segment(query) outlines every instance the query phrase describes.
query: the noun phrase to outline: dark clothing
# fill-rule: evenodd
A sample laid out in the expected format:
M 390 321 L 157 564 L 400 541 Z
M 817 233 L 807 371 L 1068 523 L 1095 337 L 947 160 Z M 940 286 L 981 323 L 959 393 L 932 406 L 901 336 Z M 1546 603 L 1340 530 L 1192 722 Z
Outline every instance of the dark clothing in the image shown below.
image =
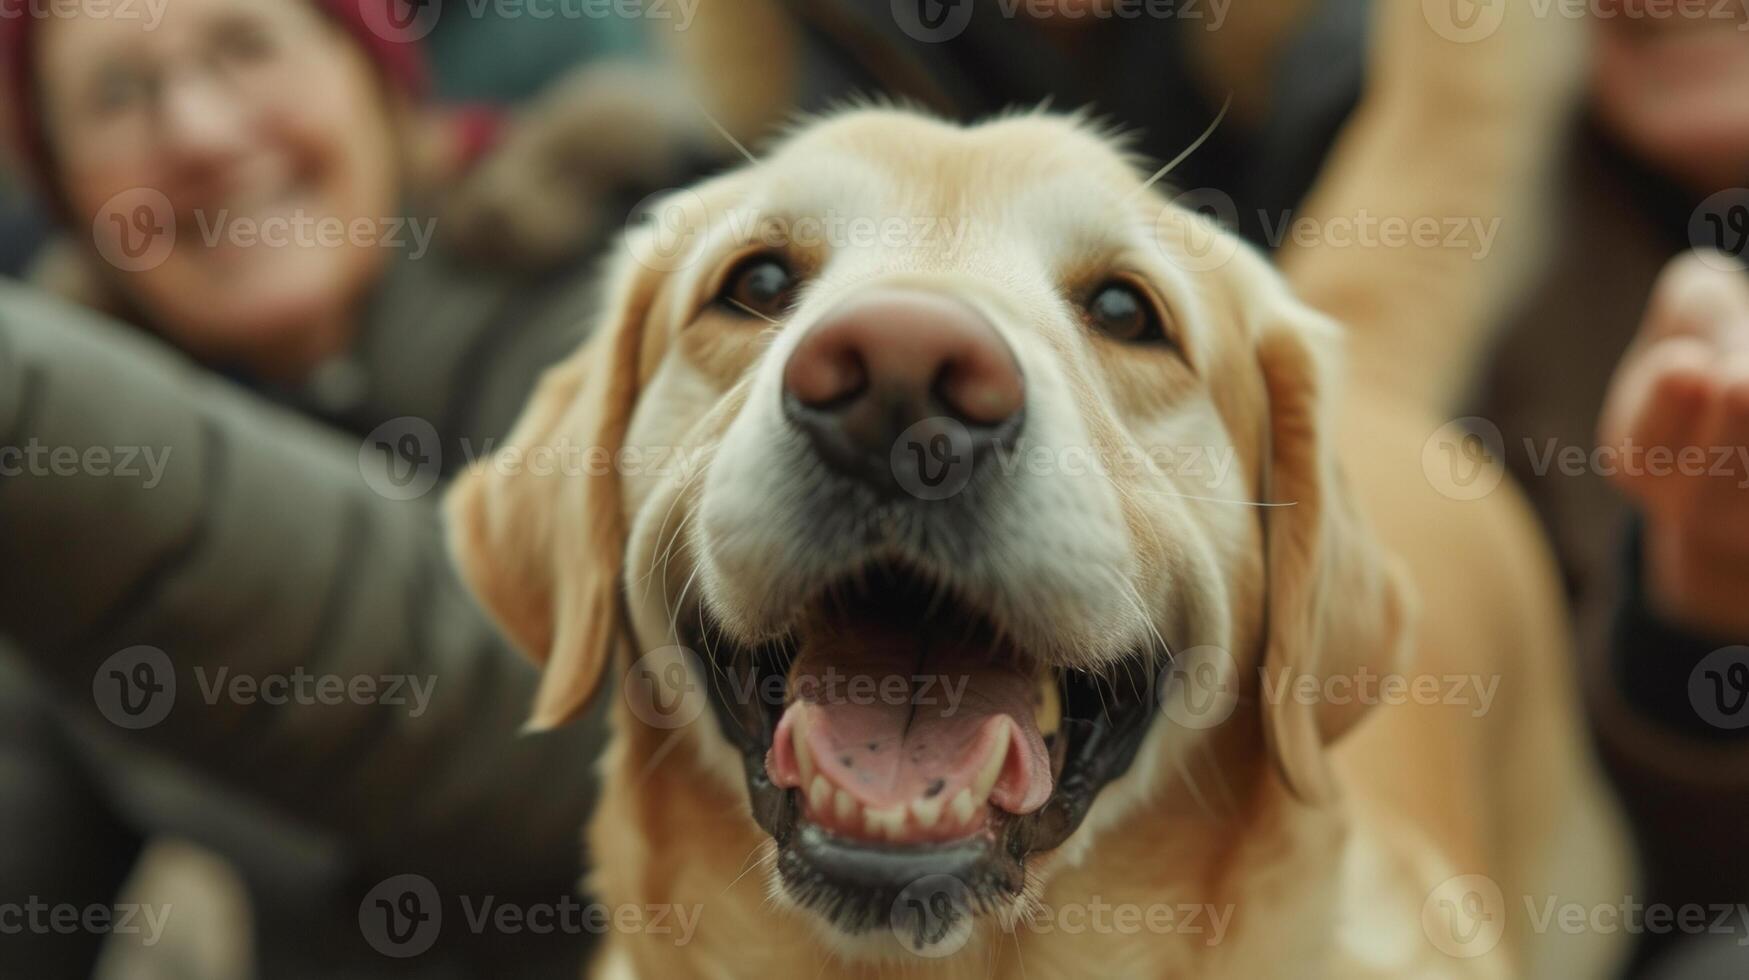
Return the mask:
M 812 88 L 799 99 L 803 108 L 817 111 L 841 104 L 852 94 L 902 98 L 956 120 L 971 121 L 1014 109 L 1048 105 L 1059 111 L 1089 110 L 1134 137 L 1136 151 L 1163 164 L 1193 145 L 1219 114 L 1225 93 L 1209 92 L 1191 69 L 1187 49 L 1194 33 L 1208 29 L 1201 21 L 1176 16 L 1103 21 L 1083 28 L 1073 50 L 1064 49 L 1024 17 L 1006 17 L 998 3 L 972 3 L 964 29 L 948 39 L 925 43 L 908 34 L 893 13 L 891 0 L 787 0 L 811 41 L 803 74 Z M 1268 120 L 1254 133 L 1229 120 L 1171 174 L 1172 187 L 1219 189 L 1238 202 L 1238 231 L 1255 244 L 1273 248 L 1266 226 L 1297 205 L 1311 185 L 1336 134 L 1356 104 L 1363 83 L 1368 0 L 1324 0 L 1286 48 L 1279 62 Z

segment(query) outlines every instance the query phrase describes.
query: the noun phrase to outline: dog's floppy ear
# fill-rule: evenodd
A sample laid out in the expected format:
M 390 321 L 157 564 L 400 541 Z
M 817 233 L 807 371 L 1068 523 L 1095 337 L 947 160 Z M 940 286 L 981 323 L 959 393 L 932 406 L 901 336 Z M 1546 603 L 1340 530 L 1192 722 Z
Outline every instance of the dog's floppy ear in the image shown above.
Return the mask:
M 615 466 L 638 395 L 645 327 L 660 277 L 625 254 L 609 279 L 605 310 L 591 338 L 572 356 L 547 372 L 501 450 L 475 463 L 456 482 L 446 502 L 450 547 L 464 580 L 503 632 L 544 670 L 528 729 L 549 730 L 576 716 L 586 706 L 625 631 L 620 586 L 626 532 L 620 476 Z
M 1265 499 L 1278 504 L 1264 510 L 1267 588 L 1263 723 L 1269 753 L 1289 789 L 1302 801 L 1321 804 L 1334 796 L 1325 748 L 1359 721 L 1367 707 L 1351 697 L 1345 704 L 1294 695 L 1294 679 L 1310 674 L 1323 692 L 1325 677 L 1391 673 L 1403 662 L 1410 635 L 1410 598 L 1406 579 L 1358 512 L 1344 482 L 1336 457 L 1337 365 L 1340 335 L 1334 324 L 1291 300 L 1289 313 L 1260 331 L 1257 352 L 1268 397 Z

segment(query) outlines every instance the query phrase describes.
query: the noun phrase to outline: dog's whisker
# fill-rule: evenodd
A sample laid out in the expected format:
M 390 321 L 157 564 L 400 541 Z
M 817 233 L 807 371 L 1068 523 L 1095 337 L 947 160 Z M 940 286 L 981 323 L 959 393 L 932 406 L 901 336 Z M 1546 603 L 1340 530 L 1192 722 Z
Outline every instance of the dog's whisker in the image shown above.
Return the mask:
M 693 514 L 689 513 L 682 517 L 659 561 L 652 562 L 651 571 L 646 575 L 643 583 L 644 591 L 642 598 L 647 601 L 650 591 L 658 579 L 667 582 L 672 560 L 677 556 L 681 539 Z
M 680 591 L 675 603 L 671 606 L 664 604 L 668 612 L 669 632 L 671 636 L 678 637 L 678 617 L 685 607 L 686 597 L 697 578 L 702 567 L 696 564 Z
M 682 733 L 677 730 L 668 734 L 663 741 L 645 764 L 639 775 L 638 784 L 642 786 L 678 744 Z
M 782 326 L 782 321 L 769 316 L 731 297 L 726 297 L 728 302 L 743 312 L 763 320 L 775 326 Z
M 732 135 L 700 101 L 694 97 L 693 101 L 696 108 L 719 134 L 731 144 L 752 164 L 757 165 L 760 161 L 737 139 Z
M 1125 200 L 1145 192 L 1156 183 L 1168 175 L 1199 149 L 1210 139 L 1227 116 L 1233 103 L 1233 94 L 1229 93 L 1221 109 L 1212 122 L 1196 140 L 1176 157 L 1158 170 L 1139 187 L 1126 196 Z
M 1143 491 L 1139 488 L 1131 488 L 1123 486 L 1110 474 L 1101 469 L 1100 473 L 1117 493 L 1140 512 L 1145 512 L 1146 508 L 1142 507 L 1135 494 Z M 1160 537 L 1159 528 L 1152 522 L 1146 522 L 1145 526 L 1149 533 L 1154 553 L 1163 555 L 1166 551 Z
M 1216 785 L 1219 790 L 1229 816 L 1238 813 L 1238 806 L 1236 798 L 1232 792 L 1223 772 L 1214 755 L 1212 746 L 1206 741 L 1199 741 L 1199 749 L 1207 760 Z
M 656 560 L 651 562 L 650 568 L 640 583 L 646 587 L 644 598 L 648 599 L 648 587 L 659 569 L 665 576 L 681 535 L 694 512 L 689 510 L 684 514 Z M 699 476 L 705 469 L 701 466 L 690 475 L 678 490 L 658 525 L 657 538 L 661 540 L 662 532 L 666 529 L 675 509 L 686 496 Z
M 704 659 L 710 670 L 709 680 L 715 693 L 720 697 L 724 694 L 721 685 L 728 678 L 724 667 L 717 656 L 711 631 L 704 617 L 702 603 L 697 609 L 700 644 L 704 647 Z M 737 726 L 741 727 L 738 719 Z
M 1184 781 L 1187 788 L 1193 799 L 1202 811 L 1210 818 L 1218 818 L 1218 815 L 1210 805 L 1197 782 L 1184 756 L 1177 753 L 1173 753 L 1174 764 Z
M 1169 645 L 1148 613 L 1139 593 L 1134 584 L 1125 579 L 1120 573 L 1112 572 L 1123 597 L 1131 604 L 1140 620 L 1146 627 L 1152 638 L 1167 655 L 1168 663 L 1175 663 L 1175 658 Z M 1140 698 L 1141 692 L 1134 685 L 1134 680 L 1132 676 L 1132 689 Z M 1126 659 L 1123 663 L 1127 675 L 1130 664 Z
M 749 853 L 748 857 L 744 862 L 743 870 L 725 887 L 719 897 L 725 896 L 736 884 L 750 873 L 760 868 L 770 861 L 775 861 L 776 855 L 775 848 L 771 841 L 759 841 Z
M 680 536 L 686 530 L 686 526 L 691 519 L 690 514 L 683 518 L 676 530 L 674 539 L 671 541 L 669 550 L 664 558 L 660 578 L 665 583 L 670 580 L 670 569 L 672 560 L 678 555 Z
M 697 574 L 702 566 L 695 565 L 692 573 L 684 585 L 676 602 L 672 603 L 668 602 L 668 577 L 665 570 L 660 577 L 662 589 L 662 605 L 664 612 L 664 617 L 668 622 L 668 630 L 671 637 L 678 638 L 678 618 L 681 611 L 684 607 L 685 596 Z
M 1260 508 L 1283 508 L 1297 506 L 1298 501 L 1255 501 L 1231 498 L 1196 495 L 1173 491 L 1137 489 L 1133 492 L 1159 496 L 1164 496 L 1190 500 Z

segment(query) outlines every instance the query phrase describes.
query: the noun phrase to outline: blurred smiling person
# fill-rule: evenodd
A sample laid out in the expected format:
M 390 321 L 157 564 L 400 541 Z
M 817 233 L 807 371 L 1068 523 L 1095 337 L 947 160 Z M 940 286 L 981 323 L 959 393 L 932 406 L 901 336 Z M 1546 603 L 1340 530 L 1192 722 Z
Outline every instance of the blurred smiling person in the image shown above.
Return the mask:
M 359 908 L 374 884 L 404 873 L 424 876 L 444 895 L 488 895 L 528 906 L 571 898 L 601 732 L 597 721 L 540 738 L 519 735 L 537 678 L 464 594 L 448 565 L 434 511 L 442 481 L 506 431 L 540 373 L 586 336 L 606 203 L 671 183 L 693 129 L 639 76 L 586 71 L 550 96 L 601 136 L 565 161 L 574 188 L 547 206 L 584 231 L 536 267 L 491 246 L 493 217 L 451 209 L 479 174 L 515 181 L 503 149 L 530 146 L 520 124 L 553 108 L 545 99 L 515 116 L 433 104 L 420 48 L 383 28 L 398 0 L 164 0 L 156 18 L 124 16 L 127 5 L 0 0 L 0 55 L 9 150 L 58 227 L 35 263 L 34 288 L 0 282 L 0 452 L 35 445 L 78 455 L 109 447 L 148 447 L 167 464 L 153 486 L 94 472 L 0 475 L 0 770 L 10 775 L 0 799 L 0 898 L 85 908 L 112 904 L 149 839 L 189 838 L 233 862 L 251 889 L 257 976 L 354 975 L 392 962 L 360 927 Z M 521 976 L 574 976 L 588 937 L 475 935 L 451 929 L 408 975 L 492 976 L 514 945 Z M 144 645 L 164 652 L 180 693 L 163 721 L 132 732 L 93 705 L 93 680 L 109 657 Z M 262 682 L 302 675 L 396 681 L 430 694 L 416 712 L 385 699 L 302 705 L 206 694 L 217 676 Z M 0 976 L 88 977 L 103 935 L 17 935 L 0 944 Z M 406 448 L 414 484 L 401 483 L 377 447 Z
M 61 255 L 60 284 L 113 311 L 133 316 L 195 356 L 273 378 L 296 379 L 346 347 L 357 329 L 358 305 L 383 268 L 386 252 L 361 238 L 401 222 L 403 202 L 415 186 L 464 148 L 438 146 L 433 121 L 415 107 L 426 80 L 416 50 L 379 37 L 345 2 L 241 2 L 237 0 L 173 0 L 155 21 L 122 16 L 20 17 L 10 30 L 14 90 L 33 94 L 17 104 L 17 145 L 68 229 L 96 246 Z M 244 247 L 232 242 L 234 228 L 269 229 L 314 223 L 348 230 L 333 241 L 293 234 L 287 244 Z

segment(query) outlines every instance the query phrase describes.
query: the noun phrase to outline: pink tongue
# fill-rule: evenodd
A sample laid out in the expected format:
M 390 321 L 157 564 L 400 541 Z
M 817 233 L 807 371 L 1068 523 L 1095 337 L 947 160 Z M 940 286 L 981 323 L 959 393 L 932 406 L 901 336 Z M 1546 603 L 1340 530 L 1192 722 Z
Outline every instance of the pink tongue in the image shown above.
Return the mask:
M 1049 756 L 1035 718 L 1036 678 L 1013 668 L 991 664 L 986 650 L 960 650 L 919 629 L 859 622 L 853 628 L 810 631 L 804 638 L 790 676 L 791 705 L 780 724 L 770 766 L 777 785 L 799 786 L 800 779 L 789 743 L 802 711 L 813 764 L 832 783 L 870 807 L 887 807 L 920 799 L 951 799 L 962 788 L 972 787 L 1006 725 L 1011 743 L 990 801 L 1017 815 L 1035 811 L 1048 800 L 1052 787 Z

